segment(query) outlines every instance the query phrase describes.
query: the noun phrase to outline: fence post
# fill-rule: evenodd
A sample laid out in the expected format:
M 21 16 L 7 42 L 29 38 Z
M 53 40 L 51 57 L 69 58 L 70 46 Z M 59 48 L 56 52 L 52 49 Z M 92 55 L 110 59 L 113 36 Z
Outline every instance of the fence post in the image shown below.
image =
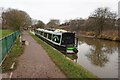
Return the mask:
M 6 50 L 6 54 L 8 52 L 8 48 L 7 45 L 8 47 L 7 41 L 7 37 L 5 37 L 5 42 L 6 46 L 5 44 Z
M 12 43 L 14 43 L 14 33 L 10 36 L 12 36 Z
M 0 39 L 0 63 L 2 60 L 2 39 Z
M 16 31 L 15 33 L 15 40 L 17 36 L 17 34 L 16 33 L 17 33 Z

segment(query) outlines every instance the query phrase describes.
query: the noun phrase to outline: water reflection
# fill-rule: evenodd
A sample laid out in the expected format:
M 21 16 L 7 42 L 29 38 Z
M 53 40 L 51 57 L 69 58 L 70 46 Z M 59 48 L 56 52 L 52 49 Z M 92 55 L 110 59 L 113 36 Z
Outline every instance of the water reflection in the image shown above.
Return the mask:
M 104 67 L 106 63 L 109 62 L 109 55 L 114 53 L 117 49 L 118 44 L 119 43 L 115 42 L 108 41 L 95 39 L 83 38 L 79 38 L 80 43 L 78 44 L 80 45 L 84 43 L 85 43 L 90 46 L 91 46 L 90 49 L 89 53 L 85 55 L 87 56 L 87 57 L 91 62 L 91 63 L 97 66 L 103 67 L 103 65 Z
M 77 63 L 88 69 L 88 70 L 92 72 L 98 76 L 104 78 L 116 78 L 118 75 L 118 46 L 120 43 L 111 41 L 97 39 L 87 38 L 80 37 L 79 40 L 79 44 L 78 44 L 79 46 L 78 47 L 79 51 L 77 55 L 78 55 Z
M 92 46 L 90 50 L 91 50 L 90 53 L 89 53 L 86 55 L 91 62 L 92 64 L 102 67 L 106 64 L 104 63 L 107 63 L 109 61 L 108 58 L 107 54 L 102 51 L 102 47 L 101 46 L 95 47 L 93 48 Z

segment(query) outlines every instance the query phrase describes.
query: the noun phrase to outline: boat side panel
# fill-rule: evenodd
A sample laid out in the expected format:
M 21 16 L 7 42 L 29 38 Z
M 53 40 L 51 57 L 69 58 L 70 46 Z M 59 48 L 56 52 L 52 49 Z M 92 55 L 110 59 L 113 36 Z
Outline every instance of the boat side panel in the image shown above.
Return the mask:
M 37 34 L 35 34 L 35 35 L 47 43 L 53 47 L 57 49 L 61 52 L 65 54 L 66 50 L 66 47 L 54 44 L 46 39 Z

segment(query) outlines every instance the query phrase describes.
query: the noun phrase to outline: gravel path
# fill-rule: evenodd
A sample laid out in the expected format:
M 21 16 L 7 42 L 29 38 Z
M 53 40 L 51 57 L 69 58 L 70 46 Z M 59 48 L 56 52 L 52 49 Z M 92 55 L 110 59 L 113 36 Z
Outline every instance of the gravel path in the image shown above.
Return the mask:
M 23 55 L 19 57 L 18 61 L 19 61 L 17 69 L 14 71 L 13 72 L 12 78 L 66 78 L 66 77 L 60 70 L 52 61 L 45 51 L 41 46 L 41 45 L 38 44 L 27 32 L 23 32 L 23 39 L 27 40 L 29 44 L 30 45 L 26 45 L 24 52 L 24 54 Z

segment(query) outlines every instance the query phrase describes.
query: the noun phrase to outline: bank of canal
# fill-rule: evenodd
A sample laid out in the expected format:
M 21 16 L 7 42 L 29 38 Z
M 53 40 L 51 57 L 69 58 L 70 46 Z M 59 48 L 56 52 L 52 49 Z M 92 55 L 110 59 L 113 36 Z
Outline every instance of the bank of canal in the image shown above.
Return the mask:
M 103 78 L 118 78 L 118 44 L 120 44 L 119 42 L 110 41 L 97 39 L 87 38 L 83 37 L 79 37 L 79 42 L 78 47 L 79 51 L 77 55 L 78 59 L 77 57 L 77 63 L 81 65 L 90 71 L 94 74 L 96 74 L 98 77 Z
M 44 42 L 40 39 L 31 33 L 30 34 L 38 43 L 42 45 L 42 46 L 48 54 L 53 61 L 61 70 L 67 77 L 68 78 L 86 78 L 84 79 L 89 78 L 99 78 L 93 74 L 81 66 L 69 60 L 64 56 L 62 56 L 64 55 L 60 53 L 60 52 L 53 48 L 49 45 Z

